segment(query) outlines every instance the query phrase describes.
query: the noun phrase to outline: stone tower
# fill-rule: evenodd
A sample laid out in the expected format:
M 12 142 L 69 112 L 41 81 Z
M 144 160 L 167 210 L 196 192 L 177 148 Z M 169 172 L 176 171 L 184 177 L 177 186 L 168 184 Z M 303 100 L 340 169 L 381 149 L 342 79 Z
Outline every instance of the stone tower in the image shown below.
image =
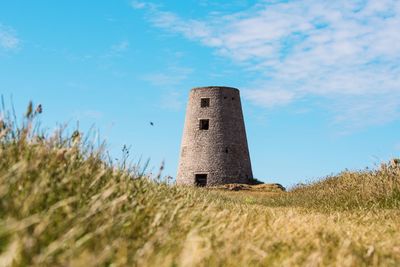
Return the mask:
M 177 177 L 177 184 L 204 186 L 234 183 L 249 183 L 249 180 L 253 177 L 244 123 L 239 90 L 234 88 L 226 87 L 213 86 L 211 87 L 205 87 L 195 88 L 191 90 L 187 107 L 185 123 L 181 147 L 180 158 Z

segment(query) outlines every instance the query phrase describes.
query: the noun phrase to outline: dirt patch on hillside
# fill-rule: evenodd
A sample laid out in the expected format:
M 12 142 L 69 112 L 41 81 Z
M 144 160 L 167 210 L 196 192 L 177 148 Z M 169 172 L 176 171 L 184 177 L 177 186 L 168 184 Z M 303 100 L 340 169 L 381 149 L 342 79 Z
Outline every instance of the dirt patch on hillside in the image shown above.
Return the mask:
M 231 191 L 240 191 L 261 192 L 285 192 L 286 190 L 283 186 L 277 183 L 273 183 L 275 184 L 260 184 L 256 185 L 240 184 L 228 184 L 217 186 L 213 186 L 209 188 L 211 189 L 215 189 Z

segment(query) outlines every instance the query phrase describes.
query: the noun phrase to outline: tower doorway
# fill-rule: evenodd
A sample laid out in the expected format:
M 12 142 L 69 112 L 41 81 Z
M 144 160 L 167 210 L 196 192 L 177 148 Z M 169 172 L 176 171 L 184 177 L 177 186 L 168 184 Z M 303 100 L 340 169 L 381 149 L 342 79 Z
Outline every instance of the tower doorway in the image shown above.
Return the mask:
M 205 187 L 207 184 L 207 174 L 195 174 L 195 185 L 199 187 Z

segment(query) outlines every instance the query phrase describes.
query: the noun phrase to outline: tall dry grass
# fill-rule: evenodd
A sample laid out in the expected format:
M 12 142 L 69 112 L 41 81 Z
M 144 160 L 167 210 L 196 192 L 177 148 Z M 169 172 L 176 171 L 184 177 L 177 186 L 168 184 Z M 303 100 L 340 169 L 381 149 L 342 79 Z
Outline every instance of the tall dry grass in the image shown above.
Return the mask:
M 238 202 L 245 201 L 273 207 L 298 207 L 316 210 L 322 212 L 342 211 L 391 209 L 400 209 L 400 165 L 393 160 L 390 164 L 382 164 L 381 168 L 377 170 L 345 171 L 337 175 L 330 176 L 313 183 L 299 185 L 293 188 L 287 193 L 283 192 L 280 194 L 269 194 L 269 197 L 264 197 L 267 195 L 254 192 L 249 194 L 245 192 L 231 193 L 224 193 L 226 198 Z
M 219 192 L 174 186 L 162 181 L 148 177 L 137 166 L 129 167 L 125 162 L 117 165 L 108 160 L 102 147 L 96 148 L 85 141 L 78 131 L 68 136 L 60 131 L 48 136 L 40 130 L 35 121 L 43 110 L 30 104 L 24 119 L 17 125 L 15 117 L 3 111 L 0 124 L 0 266 L 400 266 L 400 232 L 398 182 L 398 171 L 392 168 L 354 173 L 347 172 L 312 185 L 297 188 L 290 192 L 272 196 L 255 197 L 250 194 Z

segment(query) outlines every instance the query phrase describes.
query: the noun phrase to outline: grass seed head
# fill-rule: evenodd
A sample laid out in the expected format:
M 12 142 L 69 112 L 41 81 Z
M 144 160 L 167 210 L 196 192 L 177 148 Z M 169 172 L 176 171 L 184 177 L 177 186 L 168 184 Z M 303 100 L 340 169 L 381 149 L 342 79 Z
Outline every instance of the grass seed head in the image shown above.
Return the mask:
M 33 105 L 32 101 L 30 101 L 27 108 L 26 115 L 25 113 L 26 118 L 31 118 L 33 114 Z

